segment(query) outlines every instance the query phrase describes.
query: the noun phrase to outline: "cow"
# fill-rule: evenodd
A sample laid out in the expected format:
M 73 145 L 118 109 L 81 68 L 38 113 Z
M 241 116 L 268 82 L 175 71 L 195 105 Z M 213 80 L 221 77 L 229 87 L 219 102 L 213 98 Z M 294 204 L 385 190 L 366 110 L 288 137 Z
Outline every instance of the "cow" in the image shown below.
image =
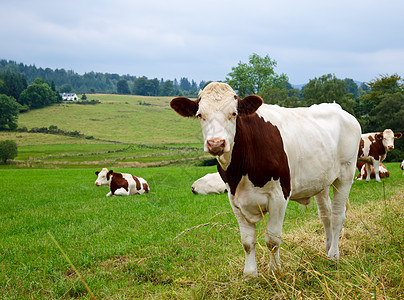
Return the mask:
M 366 163 L 362 163 L 360 168 L 359 169 L 360 172 L 358 174 L 356 178 L 358 180 L 365 180 L 367 177 L 367 165 Z M 386 178 L 390 176 L 389 172 L 385 166 L 381 162 L 379 165 L 379 172 L 380 178 Z M 375 167 L 371 166 L 371 171 L 370 178 L 373 179 L 375 178 L 375 173 L 374 168 Z
M 394 149 L 394 139 L 399 139 L 403 134 L 399 132 L 395 133 L 390 129 L 386 129 L 382 132 L 372 133 L 368 133 L 362 134 L 359 147 L 358 154 L 358 161 L 362 161 L 366 163 L 368 171 L 372 164 L 375 171 L 375 177 L 376 181 L 381 182 L 379 168 L 380 163 L 384 161 L 389 150 Z M 366 181 L 370 181 L 370 173 L 368 172 L 367 173 Z
M 281 242 L 282 226 L 288 201 L 292 200 L 305 204 L 314 195 L 325 231 L 325 244 L 327 255 L 332 259 L 339 258 L 339 237 L 345 218 L 346 203 L 355 174 L 355 166 L 361 133 L 361 129 L 357 120 L 335 103 L 314 105 L 308 108 L 285 108 L 274 105 L 263 104 L 262 98 L 256 95 L 250 95 L 242 99 L 238 97 L 231 87 L 225 83 L 212 82 L 201 91 L 197 100 L 180 97 L 172 99 L 170 105 L 180 116 L 199 118 L 204 139 L 204 150 L 217 158 L 217 168 L 228 190 L 229 202 L 238 222 L 245 255 L 244 274 L 247 278 L 258 276 L 255 254 L 256 240 L 256 223 L 263 219 L 265 214 L 269 214 L 266 230 L 265 239 L 270 255 L 269 271 L 281 272 L 279 249 Z M 332 203 L 329 196 L 329 188 L 332 184 L 334 194 Z
M 403 160 L 400 166 L 401 170 L 404 170 L 404 160 Z M 403 174 L 404 176 L 404 171 Z
M 148 184 L 145 179 L 125 173 L 117 173 L 112 170 L 108 170 L 107 168 L 104 168 L 100 171 L 96 171 L 94 174 L 98 176 L 95 182 L 95 186 L 109 186 L 110 192 L 106 194 L 106 196 L 121 195 L 131 195 L 147 193 L 151 190 Z
M 217 171 L 216 173 L 209 173 L 195 181 L 192 185 L 191 189 L 193 193 L 197 194 L 201 194 L 205 195 L 210 194 L 219 194 L 227 192 L 227 188 L 220 175 Z

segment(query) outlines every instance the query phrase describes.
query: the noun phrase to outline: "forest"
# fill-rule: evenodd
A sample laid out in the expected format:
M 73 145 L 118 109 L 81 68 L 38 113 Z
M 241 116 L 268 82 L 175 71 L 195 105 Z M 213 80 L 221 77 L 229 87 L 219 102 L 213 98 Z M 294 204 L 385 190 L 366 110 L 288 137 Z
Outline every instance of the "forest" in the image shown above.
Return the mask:
M 72 92 L 79 93 L 85 93 L 130 94 L 148 96 L 171 96 L 182 95 L 191 97 L 196 95 L 199 89 L 205 85 L 204 80 L 198 84 L 193 80 L 189 80 L 183 77 L 179 80 L 149 79 L 144 76 L 121 75 L 108 73 L 90 72 L 80 75 L 72 70 L 43 68 L 38 68 L 34 65 L 27 65 L 10 60 L 0 59 L 0 72 L 8 72 L 22 74 L 25 78 L 28 84 L 32 83 L 35 79 L 40 78 L 45 82 L 52 83 L 58 91 L 68 93 Z

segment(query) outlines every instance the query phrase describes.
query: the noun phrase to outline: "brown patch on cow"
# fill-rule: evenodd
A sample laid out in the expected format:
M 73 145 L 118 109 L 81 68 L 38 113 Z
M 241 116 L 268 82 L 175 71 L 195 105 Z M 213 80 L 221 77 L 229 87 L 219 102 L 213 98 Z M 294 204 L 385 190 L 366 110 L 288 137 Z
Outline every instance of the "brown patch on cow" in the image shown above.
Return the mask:
M 242 176 L 248 175 L 249 180 L 257 187 L 263 187 L 269 180 L 280 180 L 282 190 L 285 200 L 290 194 L 291 187 L 290 184 L 290 171 L 286 154 L 284 148 L 282 138 L 277 127 L 266 121 L 255 113 L 247 116 L 238 116 L 236 126 L 236 132 L 231 162 L 226 171 L 221 168 L 220 164 L 216 165 L 223 181 L 229 184 L 231 194 L 234 195 Z
M 141 184 L 138 178 L 137 177 L 132 175 L 133 178 L 136 184 L 136 189 L 139 190 L 141 189 Z
M 359 146 L 358 157 L 359 157 L 363 156 L 364 142 L 363 138 L 361 138 Z M 360 170 L 359 168 L 358 170 Z
M 371 134 L 368 138 L 370 141 L 371 142 L 373 142 L 375 139 Z
M 246 254 L 250 254 L 251 250 L 250 245 L 246 244 L 243 244 L 243 247 Z
M 383 145 L 382 139 L 378 139 L 378 138 L 371 140 L 370 138 L 373 136 L 369 136 L 369 140 L 373 141 L 372 142 L 370 145 L 369 156 L 373 157 L 376 160 L 380 160 L 380 157 L 385 154 L 386 154 L 386 150 Z
M 111 189 L 112 194 L 114 194 L 116 190 L 120 188 L 124 188 L 127 192 L 128 190 L 128 183 L 126 179 L 124 179 L 122 174 L 120 173 L 112 173 L 112 178 L 110 186 L 110 191 Z M 109 175 L 108 173 L 107 177 Z
M 382 164 L 380 162 L 379 167 L 379 174 L 380 178 L 388 178 L 390 174 L 386 167 Z M 364 171 L 363 176 L 361 173 L 361 168 L 359 173 L 356 178 L 358 179 L 360 178 L 363 180 L 365 180 L 367 176 L 367 165 L 364 163 L 363 167 Z M 375 171 L 373 166 L 371 166 L 371 170 L 370 179 L 375 179 Z M 383 171 L 380 169 L 384 168 Z
M 149 185 L 145 183 L 143 183 L 143 188 L 146 194 L 147 193 L 149 192 Z
M 357 161 L 356 167 L 359 172 L 361 171 L 362 166 L 366 164 L 364 161 Z

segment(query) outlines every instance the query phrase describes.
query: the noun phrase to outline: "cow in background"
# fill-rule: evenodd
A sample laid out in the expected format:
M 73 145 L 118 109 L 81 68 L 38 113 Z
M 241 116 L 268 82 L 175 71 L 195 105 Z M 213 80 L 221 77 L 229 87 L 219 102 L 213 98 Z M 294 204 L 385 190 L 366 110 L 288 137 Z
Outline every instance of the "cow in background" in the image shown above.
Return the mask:
M 193 183 L 191 188 L 193 193 L 198 194 L 219 194 L 227 192 L 227 189 L 225 184 L 220 176 L 221 175 L 217 172 L 215 173 L 210 173 L 200 178 Z
M 368 170 L 371 170 L 371 166 L 373 166 L 375 173 L 375 177 L 376 181 L 381 182 L 380 175 L 379 165 L 386 157 L 388 151 L 394 149 L 394 139 L 399 139 L 403 134 L 399 132 L 395 133 L 390 129 L 385 129 L 383 132 L 362 134 L 361 137 L 358 154 L 358 161 L 362 161 L 366 163 Z M 366 181 L 370 181 L 370 172 L 367 173 Z
M 279 249 L 281 243 L 282 227 L 287 204 L 289 200 L 305 203 L 314 195 L 326 235 L 325 243 L 327 255 L 334 260 L 339 257 L 339 237 L 345 219 L 346 203 L 355 174 L 355 167 L 361 133 L 360 125 L 356 119 L 335 103 L 315 105 L 308 108 L 283 108 L 276 105 L 263 104 L 262 98 L 253 94 L 241 100 L 227 83 L 214 82 L 207 85 L 199 94 L 199 99 L 193 100 L 182 97 L 174 98 L 169 105 L 182 117 L 194 117 L 199 119 L 204 137 L 204 150 L 217 158 L 218 162 L 217 168 L 229 191 L 229 201 L 238 222 L 245 255 L 244 276 L 258 276 L 255 254 L 256 242 L 256 224 L 268 213 L 269 217 L 266 227 L 265 241 L 270 251 L 269 271 L 280 271 Z M 334 192 L 333 202 L 329 196 L 329 189 L 332 184 Z
M 357 165 L 360 165 L 360 167 L 358 167 L 359 173 L 356 178 L 358 180 L 365 180 L 367 177 L 368 170 L 367 168 L 367 164 L 359 161 Z M 386 178 L 390 176 L 389 172 L 385 166 L 381 162 L 379 165 L 379 172 L 380 178 Z M 375 178 L 375 173 L 374 168 L 375 167 L 371 166 L 371 171 L 370 178 L 373 179 Z
M 112 170 L 108 170 L 107 168 L 104 168 L 100 171 L 96 171 L 97 179 L 95 182 L 95 186 L 107 186 L 110 188 L 110 192 L 105 196 L 122 195 L 131 195 L 147 193 L 151 190 L 147 182 L 143 178 L 135 176 L 125 173 L 117 173 Z
M 404 160 L 403 160 L 400 167 L 401 167 L 402 170 L 404 170 Z M 404 176 L 404 171 L 403 174 Z

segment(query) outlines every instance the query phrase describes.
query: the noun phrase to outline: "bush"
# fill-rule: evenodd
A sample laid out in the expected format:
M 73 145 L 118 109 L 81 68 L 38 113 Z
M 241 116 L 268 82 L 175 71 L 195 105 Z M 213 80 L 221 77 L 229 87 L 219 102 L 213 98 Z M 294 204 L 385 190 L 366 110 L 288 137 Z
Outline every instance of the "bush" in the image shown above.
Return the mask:
M 5 165 L 8 159 L 12 159 L 16 157 L 18 153 L 17 146 L 16 142 L 12 140 L 3 140 L 5 141 L 0 141 L 0 159 Z

